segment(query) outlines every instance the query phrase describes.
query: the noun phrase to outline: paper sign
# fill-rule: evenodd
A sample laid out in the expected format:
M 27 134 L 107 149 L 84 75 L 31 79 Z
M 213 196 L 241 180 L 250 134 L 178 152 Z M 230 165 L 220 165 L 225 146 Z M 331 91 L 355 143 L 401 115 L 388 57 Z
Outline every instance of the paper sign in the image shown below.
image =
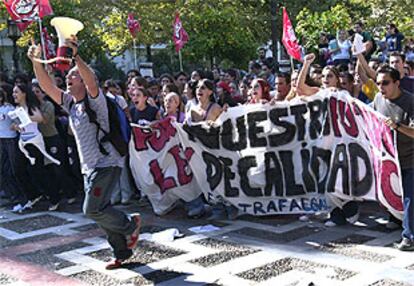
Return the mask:
M 28 125 L 32 122 L 28 114 L 22 107 L 19 107 L 15 109 L 15 110 L 8 113 L 11 119 L 15 119 L 18 118 L 21 124 L 20 123 L 19 127 L 24 127 Z
M 354 37 L 354 41 L 353 44 L 354 48 L 353 55 L 358 55 L 364 53 L 366 49 L 365 48 L 363 41 L 363 36 L 357 33 L 356 33 Z

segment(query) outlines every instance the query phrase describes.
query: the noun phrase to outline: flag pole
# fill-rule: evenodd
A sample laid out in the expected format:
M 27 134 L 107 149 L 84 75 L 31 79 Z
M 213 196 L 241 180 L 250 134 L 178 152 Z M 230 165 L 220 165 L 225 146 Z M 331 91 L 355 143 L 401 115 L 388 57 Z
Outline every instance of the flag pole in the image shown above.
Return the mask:
M 180 71 L 184 71 L 183 70 L 182 55 L 181 50 L 180 48 L 179 53 L 179 57 L 180 67 Z
M 294 67 L 293 57 L 291 56 L 290 56 L 291 70 L 293 72 L 295 70 Z
M 137 62 L 136 47 L 136 40 L 137 39 L 133 38 L 133 42 L 134 54 L 134 66 L 136 70 L 137 68 Z
M 38 21 L 40 33 L 40 40 L 42 49 L 42 53 L 43 55 L 42 57 L 45 61 L 46 59 L 46 50 L 44 38 L 43 32 L 42 21 L 40 17 L 38 17 Z

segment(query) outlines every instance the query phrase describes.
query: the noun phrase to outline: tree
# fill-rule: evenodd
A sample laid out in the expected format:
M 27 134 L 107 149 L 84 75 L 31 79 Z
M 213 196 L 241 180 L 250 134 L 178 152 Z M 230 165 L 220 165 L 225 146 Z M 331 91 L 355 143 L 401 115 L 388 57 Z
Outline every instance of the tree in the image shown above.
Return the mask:
M 246 64 L 246 59 L 254 55 L 255 49 L 259 43 L 270 37 L 264 32 L 263 23 L 265 19 L 262 13 L 265 1 L 234 1 L 225 0 L 203 1 L 196 0 L 178 1 L 152 1 L 134 2 L 121 0 L 116 2 L 115 9 L 103 20 L 103 28 L 100 35 L 106 42 L 111 53 L 116 55 L 131 46 L 132 39 L 128 34 L 125 24 L 128 11 L 138 15 L 141 20 L 142 32 L 138 34 L 138 42 L 147 45 L 161 42 L 166 43 L 172 48 L 172 22 L 175 11 L 179 11 L 183 25 L 190 36 L 190 40 L 183 50 L 183 55 L 186 60 L 198 62 L 205 60 L 211 61 L 213 57 L 230 59 L 236 65 Z M 245 2 L 247 5 L 240 5 Z
M 296 18 L 298 22 L 297 21 L 296 31 L 301 39 L 301 37 L 306 37 L 306 43 L 304 44 L 307 49 L 311 51 L 314 51 L 318 49 L 319 36 L 321 32 L 324 32 L 332 35 L 336 35 L 337 31 L 341 29 L 348 29 L 352 21 L 347 9 L 343 5 L 339 4 L 333 7 L 329 10 L 322 12 L 313 12 L 306 8 L 302 9 Z
M 344 28 L 349 29 L 353 28 L 352 24 L 358 21 L 364 21 L 366 30 L 371 31 L 377 40 L 383 39 L 385 35 L 385 26 L 389 23 L 395 23 L 399 30 L 407 37 L 414 37 L 414 32 L 413 28 L 414 24 L 414 10 L 407 8 L 412 6 L 412 0 L 346 0 L 337 5 L 333 6 L 330 10 L 321 12 L 316 12 L 304 7 L 296 16 L 297 23 L 296 30 L 300 36 L 306 36 L 308 42 L 306 46 L 311 49 L 316 47 L 319 37 L 319 33 L 323 31 L 335 35 L 338 29 Z

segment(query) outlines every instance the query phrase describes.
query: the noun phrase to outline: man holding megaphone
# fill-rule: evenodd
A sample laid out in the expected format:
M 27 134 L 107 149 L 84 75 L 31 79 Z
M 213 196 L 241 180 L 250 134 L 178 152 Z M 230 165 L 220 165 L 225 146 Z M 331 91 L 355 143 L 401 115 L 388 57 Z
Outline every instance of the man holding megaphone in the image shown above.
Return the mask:
M 93 71 L 82 59 L 78 53 L 77 37 L 73 35 L 64 41 L 64 45 L 72 50 L 72 60 L 74 67 L 70 69 L 66 77 L 67 88 L 65 92 L 57 87 L 46 71 L 40 60 L 41 49 L 39 45 L 32 44 L 28 51 L 28 56 L 31 60 L 36 77 L 41 87 L 57 104 L 61 105 L 69 114 L 69 121 L 75 137 L 81 162 L 84 181 L 85 200 L 83 206 L 83 212 L 87 217 L 92 219 L 106 232 L 108 241 L 113 249 L 115 259 L 107 265 L 105 269 L 113 269 L 121 267 L 122 263 L 133 255 L 133 250 L 137 245 L 141 220 L 139 214 L 133 214 L 130 218 L 124 213 L 112 207 L 110 201 L 112 191 L 119 177 L 123 163 L 123 159 L 109 141 L 102 143 L 107 151 L 107 155 L 101 153 L 97 135 L 104 136 L 102 130 L 98 133 L 96 124 L 90 122 L 88 114 L 85 110 L 85 104 L 89 104 L 90 108 L 96 113 L 96 119 L 102 129 L 109 131 L 108 109 L 105 97 L 98 85 L 96 77 Z

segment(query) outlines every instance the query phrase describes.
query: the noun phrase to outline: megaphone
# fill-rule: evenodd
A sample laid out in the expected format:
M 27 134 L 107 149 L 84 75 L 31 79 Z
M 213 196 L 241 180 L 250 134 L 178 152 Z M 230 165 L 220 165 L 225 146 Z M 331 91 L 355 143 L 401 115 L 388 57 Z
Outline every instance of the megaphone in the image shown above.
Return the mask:
M 78 20 L 67 17 L 56 17 L 51 20 L 51 25 L 55 27 L 58 36 L 59 42 L 59 46 L 57 52 L 57 56 L 58 60 L 56 62 L 56 68 L 62 72 L 68 70 L 70 67 L 72 55 L 73 50 L 66 46 L 65 45 L 65 40 L 71 37 L 71 35 L 75 35 L 84 28 L 84 25 Z

